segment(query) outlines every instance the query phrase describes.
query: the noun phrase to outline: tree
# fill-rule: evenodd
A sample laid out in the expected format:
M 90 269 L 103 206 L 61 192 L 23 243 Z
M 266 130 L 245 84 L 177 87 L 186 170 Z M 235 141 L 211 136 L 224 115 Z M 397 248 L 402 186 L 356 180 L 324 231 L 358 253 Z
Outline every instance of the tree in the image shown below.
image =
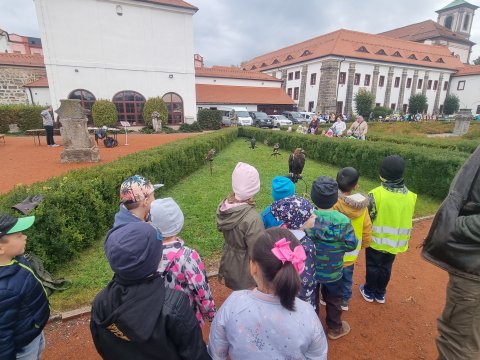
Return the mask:
M 418 113 L 422 113 L 428 109 L 427 97 L 425 95 L 421 94 L 414 94 L 416 95 L 412 95 L 409 99 L 409 105 L 410 113 L 414 114 Z
M 448 94 L 445 99 L 443 111 L 445 115 L 450 115 L 458 111 L 460 106 L 460 101 L 457 95 L 453 94 Z
M 92 108 L 92 116 L 95 126 L 100 127 L 105 126 L 110 127 L 115 126 L 118 120 L 118 115 L 116 107 L 114 103 L 111 100 L 97 99 Z
M 356 94 L 354 98 L 355 105 L 357 113 L 367 119 L 372 111 L 375 99 L 375 97 L 373 93 L 365 89 L 360 89 Z
M 478 57 L 474 60 L 473 61 L 474 65 L 480 65 L 480 56 Z
M 145 103 L 143 110 L 143 118 L 146 125 L 152 127 L 152 113 L 156 111 L 160 114 L 160 118 L 163 127 L 167 125 L 168 115 L 168 109 L 165 103 L 162 98 L 158 97 L 149 98 Z

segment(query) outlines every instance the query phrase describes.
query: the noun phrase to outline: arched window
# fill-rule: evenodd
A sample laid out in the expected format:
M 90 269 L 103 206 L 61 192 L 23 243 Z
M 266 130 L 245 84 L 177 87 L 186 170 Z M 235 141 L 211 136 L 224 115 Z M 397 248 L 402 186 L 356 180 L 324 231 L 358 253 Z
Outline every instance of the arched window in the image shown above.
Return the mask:
M 451 29 L 452 26 L 453 16 L 449 15 L 451 16 L 448 16 L 445 20 L 444 26 L 449 29 Z
M 171 92 L 165 94 L 162 99 L 166 103 L 168 110 L 168 124 L 173 124 L 171 125 L 180 124 L 184 122 L 183 101 L 181 97 L 175 93 Z
M 145 102 L 144 96 L 134 91 L 120 91 L 113 97 L 113 101 L 116 106 L 118 114 L 118 121 L 128 121 L 135 125 L 139 122 L 143 122 L 143 117 L 142 113 Z
M 69 93 L 68 99 L 77 99 L 81 101 L 81 106 L 87 110 L 91 110 L 94 103 L 95 103 L 96 99 L 94 95 L 90 92 L 88 90 L 82 89 L 76 89 Z
M 464 19 L 463 28 L 464 31 L 468 31 L 469 24 L 470 20 L 470 18 L 469 14 L 466 14 Z

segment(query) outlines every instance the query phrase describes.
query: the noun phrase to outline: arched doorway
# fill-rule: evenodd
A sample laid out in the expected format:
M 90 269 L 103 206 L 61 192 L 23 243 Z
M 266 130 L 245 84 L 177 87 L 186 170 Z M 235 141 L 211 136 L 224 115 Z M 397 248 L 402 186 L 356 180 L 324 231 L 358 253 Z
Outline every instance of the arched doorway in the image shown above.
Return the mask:
M 184 119 L 183 102 L 182 98 L 176 93 L 171 92 L 165 94 L 162 98 L 166 105 L 168 110 L 168 124 L 175 125 L 184 123 Z
M 87 116 L 89 123 L 93 122 L 92 118 L 91 113 L 92 108 L 96 100 L 95 96 L 90 91 L 83 89 L 78 89 L 71 91 L 69 95 L 68 94 L 68 99 L 76 99 L 80 100 L 81 105 L 84 109 L 88 110 Z
M 132 125 L 138 125 L 139 123 L 143 123 L 143 109 L 145 102 L 145 97 L 139 93 L 134 91 L 121 91 L 114 95 L 113 102 L 117 108 L 118 116 L 118 121 L 128 121 Z

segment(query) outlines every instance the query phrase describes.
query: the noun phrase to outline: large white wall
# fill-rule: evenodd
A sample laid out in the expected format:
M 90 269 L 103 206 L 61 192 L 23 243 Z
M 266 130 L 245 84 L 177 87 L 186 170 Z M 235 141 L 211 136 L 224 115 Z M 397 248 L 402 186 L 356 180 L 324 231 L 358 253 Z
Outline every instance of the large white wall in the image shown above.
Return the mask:
M 242 86 L 259 87 L 263 87 L 280 88 L 282 83 L 278 81 L 266 81 L 262 80 L 242 79 L 229 78 L 215 77 L 210 77 L 196 76 L 195 79 L 196 84 L 220 85 L 229 86 Z
M 146 98 L 163 95 L 168 92 L 175 92 L 182 97 L 184 104 L 184 113 L 186 120 L 192 121 L 196 116 L 196 107 L 192 17 L 195 11 L 128 0 L 34 0 L 41 32 L 45 63 L 50 87 L 50 95 L 53 107 L 58 107 L 61 99 L 66 99 L 71 91 L 77 89 L 85 89 L 93 93 L 97 99 L 111 99 L 118 91 L 129 90 L 137 91 Z M 117 6 L 122 6 L 122 16 L 117 15 Z
M 26 93 L 30 103 L 32 104 L 44 106 L 50 105 L 51 103 L 49 88 L 47 87 L 34 87 L 30 88 L 26 88 Z
M 480 74 L 472 75 L 453 77 L 450 86 L 450 93 L 458 96 L 460 101 L 460 108 L 464 108 L 471 109 L 473 114 L 478 114 L 477 109 L 480 105 Z M 458 90 L 458 83 L 461 81 L 465 81 L 464 88 L 463 90 Z

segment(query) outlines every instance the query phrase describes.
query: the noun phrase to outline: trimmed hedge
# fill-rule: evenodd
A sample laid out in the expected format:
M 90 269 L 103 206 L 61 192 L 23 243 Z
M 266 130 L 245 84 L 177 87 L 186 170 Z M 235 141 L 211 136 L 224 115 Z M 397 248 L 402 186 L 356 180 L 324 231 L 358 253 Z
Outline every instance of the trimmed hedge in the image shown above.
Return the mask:
M 240 127 L 238 136 L 255 137 L 259 143 L 267 139 L 270 144 L 279 143 L 282 148 L 291 151 L 297 147 L 302 147 L 305 151 L 308 158 L 331 164 L 338 167 L 352 166 L 358 169 L 362 175 L 374 179 L 378 178 L 380 164 L 385 156 L 397 154 L 403 157 L 406 161 L 405 179 L 407 187 L 421 195 L 425 194 L 442 200 L 448 192 L 452 180 L 458 170 L 463 164 L 468 156 L 468 153 L 454 152 L 442 149 L 419 147 L 411 145 L 394 144 L 381 141 L 372 142 L 353 140 L 342 138 L 329 138 L 321 136 L 309 136 L 301 134 L 265 130 L 246 127 Z
M 49 271 L 54 271 L 62 264 L 76 257 L 83 250 L 105 235 L 108 228 L 112 225 L 115 212 L 118 211 L 119 197 L 119 187 L 125 178 L 134 174 L 142 174 L 154 182 L 161 182 L 168 188 L 204 165 L 204 158 L 209 149 L 214 148 L 219 151 L 237 138 L 237 128 L 229 128 L 210 134 L 182 140 L 152 149 L 132 154 L 108 164 L 73 171 L 64 176 L 56 177 L 44 182 L 40 182 L 27 186 L 19 186 L 7 193 L 0 196 L 0 212 L 14 213 L 10 207 L 31 195 L 42 194 L 46 199 L 31 213 L 36 216 L 35 226 L 26 232 L 29 238 L 27 248 L 41 258 Z
M 202 109 L 198 111 L 198 122 L 201 128 L 205 130 L 216 130 L 222 128 L 222 111 L 218 110 Z
M 0 105 L 0 133 L 7 133 L 9 130 L 9 124 L 18 124 L 19 129 L 23 131 L 33 129 L 43 128 L 42 118 L 40 114 L 44 108 L 43 106 L 33 105 L 20 104 L 16 105 Z
M 201 127 L 198 122 L 194 122 L 191 124 L 184 123 L 180 125 L 179 130 L 181 132 L 188 133 L 197 132 L 201 132 L 203 131 Z

